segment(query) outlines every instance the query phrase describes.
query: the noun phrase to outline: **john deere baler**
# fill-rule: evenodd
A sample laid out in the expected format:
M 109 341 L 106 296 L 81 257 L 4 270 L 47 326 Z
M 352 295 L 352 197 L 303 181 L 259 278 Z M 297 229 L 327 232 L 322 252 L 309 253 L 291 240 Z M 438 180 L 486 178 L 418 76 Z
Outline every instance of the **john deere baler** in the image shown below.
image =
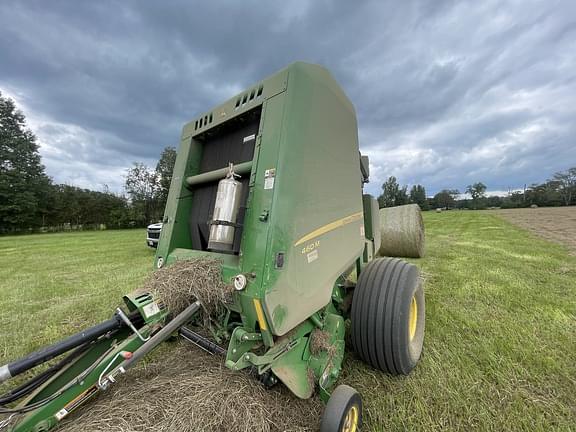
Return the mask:
M 133 298 L 126 299 L 131 315 L 120 316 L 118 334 L 134 340 L 129 350 L 106 351 L 108 344 L 100 349 L 109 356 L 99 363 L 101 356 L 92 355 L 99 379 L 88 387 L 95 392 L 114 382 L 114 376 L 152 348 L 147 336 L 160 342 L 179 329 L 179 335 L 209 351 L 225 355 L 225 365 L 232 370 L 247 370 L 269 386 L 281 381 L 299 398 L 310 398 L 316 391 L 327 403 L 321 426 L 322 431 L 355 431 L 360 427 L 362 415 L 360 395 L 348 385 L 334 387 L 340 372 L 345 349 L 345 333 L 349 330 L 352 347 L 361 359 L 376 368 L 394 374 L 407 374 L 414 368 L 422 350 L 424 327 L 424 296 L 417 268 L 395 258 L 375 258 L 381 237 L 377 201 L 362 190 L 369 177 L 368 159 L 359 153 L 355 108 L 327 70 L 319 66 L 296 62 L 184 125 L 154 264 L 158 270 L 183 260 L 211 259 L 219 263 L 223 283 L 233 288 L 218 319 L 202 320 L 203 331 L 196 331 L 198 302 L 171 320 L 170 310 L 164 310 L 162 299 L 142 298 L 142 306 Z M 47 410 L 40 417 L 51 427 L 64 414 Z M 172 326 L 159 337 L 151 327 Z M 71 402 L 58 396 L 61 407 Z M 68 378 L 57 385 L 68 385 Z

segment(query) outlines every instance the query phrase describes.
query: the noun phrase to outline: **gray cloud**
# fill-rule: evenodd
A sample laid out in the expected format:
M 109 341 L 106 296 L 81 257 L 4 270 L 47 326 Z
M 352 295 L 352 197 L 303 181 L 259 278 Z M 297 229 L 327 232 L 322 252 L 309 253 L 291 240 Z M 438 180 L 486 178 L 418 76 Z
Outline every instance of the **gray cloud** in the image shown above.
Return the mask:
M 387 175 L 396 175 L 402 183 L 423 183 L 431 194 L 444 187 L 463 189 L 468 183 L 481 180 L 496 191 L 544 180 L 549 174 L 576 164 L 574 155 L 576 79 L 576 3 L 569 1 L 441 1 L 373 2 L 299 1 L 284 9 L 268 2 L 209 2 L 199 6 L 185 1 L 165 3 L 148 1 L 54 2 L 4 0 L 0 5 L 0 89 L 18 100 L 40 140 L 44 163 L 54 179 L 97 188 L 106 183 L 118 191 L 123 183 L 122 174 L 133 160 L 153 164 L 163 147 L 176 144 L 183 123 L 296 59 L 325 64 L 341 83 L 358 111 L 361 147 L 371 158 L 373 175 L 369 190 L 375 194 Z

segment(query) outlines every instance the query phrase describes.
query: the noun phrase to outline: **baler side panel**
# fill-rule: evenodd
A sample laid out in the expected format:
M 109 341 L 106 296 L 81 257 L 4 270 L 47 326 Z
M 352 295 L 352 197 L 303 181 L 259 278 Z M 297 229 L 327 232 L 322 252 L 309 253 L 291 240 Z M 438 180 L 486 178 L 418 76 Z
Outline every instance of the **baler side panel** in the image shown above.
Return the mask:
M 192 248 L 187 221 L 191 208 L 193 194 L 186 186 L 185 181 L 186 177 L 196 172 L 199 168 L 201 153 L 201 146 L 191 138 L 193 137 L 187 133 L 183 133 L 178 151 L 174 169 L 166 207 L 165 209 L 160 241 L 156 253 L 156 257 L 155 264 L 159 257 L 163 258 L 168 257 L 169 252 L 177 248 L 183 248 L 188 249 Z
M 248 201 L 242 243 L 241 268 L 244 273 L 255 274 L 256 278 L 249 283 L 247 289 L 239 294 L 243 311 L 250 311 L 254 310 L 253 298 L 262 299 L 263 295 L 265 273 L 264 269 L 271 264 L 267 254 L 270 222 L 265 216 L 271 211 L 274 192 L 274 188 L 266 188 L 265 170 L 276 167 L 281 136 L 285 102 L 285 92 L 276 95 L 264 102 L 261 121 L 256 143 L 254 165 L 252 170 L 250 195 Z M 256 318 L 256 314 L 246 314 L 244 318 L 247 324 L 251 327 Z
M 358 156 L 357 124 L 353 106 L 327 71 L 319 66 L 297 63 L 289 67 L 289 77 L 276 175 L 273 203 L 270 215 L 269 245 L 264 275 L 265 292 L 264 305 L 274 334 L 283 335 L 329 303 L 335 281 L 361 254 L 364 247 L 361 178 Z M 277 256 L 284 253 L 283 268 L 277 268 Z

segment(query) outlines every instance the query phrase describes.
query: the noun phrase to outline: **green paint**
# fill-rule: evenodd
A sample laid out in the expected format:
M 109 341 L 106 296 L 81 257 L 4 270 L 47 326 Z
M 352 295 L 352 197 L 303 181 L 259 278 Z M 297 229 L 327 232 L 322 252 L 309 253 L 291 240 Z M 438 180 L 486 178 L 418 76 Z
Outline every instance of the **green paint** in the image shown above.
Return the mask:
M 281 327 L 285 318 L 286 318 L 286 307 L 282 305 L 277 305 L 273 312 L 273 322 L 275 327 Z
M 174 260 L 206 256 L 222 259 L 222 278 L 229 283 L 239 272 L 249 276 L 246 288 L 235 294 L 230 310 L 240 314 L 242 324 L 231 332 L 226 365 L 234 370 L 255 365 L 261 370 L 271 367 L 292 391 L 301 397 L 310 396 L 308 369 L 310 360 L 319 378 L 328 364 L 325 358 L 310 359 L 307 339 L 313 328 L 326 326 L 335 344 L 343 347 L 343 327 L 333 327 L 337 312 L 331 301 L 342 302 L 337 284 L 340 277 L 358 262 L 368 244 L 364 236 L 363 199 L 355 109 L 328 71 L 319 66 L 296 62 L 188 123 L 184 127 L 164 219 L 164 226 L 157 254 L 169 266 Z M 249 191 L 239 255 L 228 255 L 192 249 L 188 224 L 194 188 L 188 186 L 186 179 L 214 178 L 214 173 L 206 174 L 200 171 L 203 148 L 201 135 L 236 119 L 258 107 L 261 111 L 253 160 L 241 165 L 250 169 Z M 331 376 L 337 376 L 343 354 L 338 347 L 336 359 L 331 359 Z M 251 94 L 252 89 L 262 89 L 262 95 L 243 104 L 245 94 Z M 254 303 L 255 298 L 262 306 L 265 322 L 259 322 Z M 261 341 L 243 340 L 235 336 L 261 333 Z M 273 187 L 266 187 L 265 176 L 272 168 L 275 174 Z M 265 354 L 257 355 L 250 351 L 264 343 Z M 278 254 L 283 254 L 283 264 L 279 269 L 276 259 Z M 335 381 L 331 378 L 325 382 L 327 387 Z M 206 118 L 213 120 L 206 125 Z
M 100 374 L 106 369 L 106 376 L 124 360 L 120 357 L 116 358 L 117 354 L 122 351 L 134 352 L 143 345 L 142 341 L 128 329 L 123 329 L 110 338 L 101 338 L 85 353 L 58 373 L 16 406 L 20 408 L 25 407 L 55 394 L 66 384 L 74 380 L 85 371 L 94 365 L 93 369 L 79 382 L 71 387 L 53 400 L 23 416 L 11 432 L 26 432 L 47 430 L 57 425 L 62 418 L 57 415 L 64 408 L 69 408 L 65 413 L 66 417 L 74 410 L 78 408 L 91 399 L 99 392 L 98 381 Z M 161 322 L 165 319 L 166 313 L 162 312 L 147 319 L 148 323 L 140 329 L 140 333 L 145 337 L 149 335 L 154 325 Z M 86 398 L 76 405 L 71 405 L 73 401 L 85 394 Z M 141 305 L 149 304 L 151 300 L 138 304 Z M 92 389 L 93 392 L 85 393 Z
M 364 235 L 363 205 L 356 118 L 353 106 L 328 71 L 319 66 L 297 62 L 255 85 L 184 126 L 163 222 L 164 224 L 154 264 L 170 265 L 177 260 L 206 256 L 220 260 L 223 280 L 229 284 L 241 272 L 249 281 L 242 291 L 236 291 L 228 313 L 213 327 L 219 339 L 230 336 L 226 365 L 236 371 L 253 365 L 261 374 L 271 369 L 296 396 L 306 398 L 313 394 L 316 383 L 320 383 L 324 393 L 333 385 L 339 373 L 343 356 L 344 332 L 343 318 L 332 303 L 342 302 L 339 283 L 347 269 L 359 262 L 367 245 Z M 213 181 L 221 171 L 206 173 L 200 171 L 203 149 L 201 135 L 213 128 L 218 128 L 256 108 L 262 110 L 255 140 L 254 157 L 240 167 L 244 176 L 250 175 L 248 195 L 239 255 L 224 254 L 192 249 L 189 222 L 195 184 L 208 178 Z M 102 341 L 63 373 L 46 384 L 35 397 L 41 398 L 51 394 L 65 382 L 98 359 L 98 364 L 81 385 L 76 386 L 44 407 L 31 413 L 16 430 L 25 432 L 35 426 L 52 427 L 56 422 L 54 414 L 96 382 L 98 375 L 120 349 L 135 350 L 142 342 L 125 331 L 113 346 L 111 341 Z M 324 328 L 334 348 L 329 353 L 310 355 L 309 336 L 315 328 Z M 126 295 L 125 300 L 130 310 L 138 310 L 143 315 L 151 299 Z M 163 313 L 145 317 L 147 325 L 164 320 Z M 230 316 L 237 313 L 242 321 L 230 329 Z M 275 171 L 273 185 L 265 179 L 270 170 Z M 261 304 L 263 315 L 258 316 L 256 304 Z M 283 255 L 283 265 L 278 265 L 278 255 Z M 243 96 L 255 94 L 251 100 Z

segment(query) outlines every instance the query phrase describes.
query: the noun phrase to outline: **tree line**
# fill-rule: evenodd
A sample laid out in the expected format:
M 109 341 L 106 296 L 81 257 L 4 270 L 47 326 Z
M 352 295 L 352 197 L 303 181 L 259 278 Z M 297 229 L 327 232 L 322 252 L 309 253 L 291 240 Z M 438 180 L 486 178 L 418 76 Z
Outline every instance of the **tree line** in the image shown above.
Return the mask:
M 171 147 L 165 147 L 154 170 L 141 163 L 135 163 L 132 168 L 128 169 L 125 178 L 125 193 L 111 193 L 106 185 L 103 191 L 96 191 L 65 184 L 57 184 L 47 175 L 42 164 L 36 136 L 26 127 L 25 117 L 12 100 L 3 96 L 0 91 L 0 234 L 24 232 L 114 228 L 143 227 L 162 218 L 176 156 L 176 150 Z
M 176 156 L 176 149 L 167 146 L 162 152 L 156 167 L 152 169 L 141 163 L 136 163 L 126 171 L 124 193 L 112 193 L 105 186 L 103 191 L 96 191 L 65 184 L 56 184 L 45 172 L 38 149 L 37 137 L 26 127 L 25 117 L 12 100 L 3 96 L 0 91 L 0 234 L 6 233 L 86 229 L 142 227 L 161 220 L 166 202 Z M 395 177 L 389 177 L 382 186 L 382 192 L 378 199 L 380 207 L 391 207 L 415 202 L 424 210 L 439 208 L 463 208 L 480 209 L 494 207 L 512 208 L 516 207 L 576 205 L 576 167 L 554 174 L 552 178 L 541 184 L 533 184 L 521 191 L 512 191 L 505 196 L 486 196 L 486 185 L 480 182 L 469 185 L 464 190 L 471 198 L 463 197 L 458 189 L 444 189 L 429 198 L 423 185 L 401 186 Z
M 520 191 L 509 191 L 505 196 L 487 196 L 487 186 L 480 181 L 467 186 L 462 194 L 459 189 L 443 189 L 432 197 L 428 197 L 424 186 L 418 184 L 412 186 L 408 193 L 408 186 L 400 186 L 394 176 L 389 177 L 382 185 L 382 192 L 378 198 L 380 208 L 389 207 L 413 203 L 418 204 L 422 210 L 439 209 L 476 209 L 499 208 L 517 208 L 539 206 L 563 206 L 576 205 L 576 166 L 564 171 L 555 173 L 552 177 L 541 184 L 534 183 Z

